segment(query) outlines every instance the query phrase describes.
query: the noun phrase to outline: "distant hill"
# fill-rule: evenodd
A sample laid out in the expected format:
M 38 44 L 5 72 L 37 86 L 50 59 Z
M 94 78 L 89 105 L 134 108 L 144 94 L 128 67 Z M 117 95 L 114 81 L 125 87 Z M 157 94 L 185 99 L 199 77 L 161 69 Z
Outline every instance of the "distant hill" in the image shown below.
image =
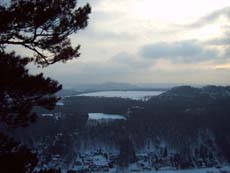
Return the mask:
M 79 91 L 97 91 L 114 90 L 125 90 L 134 89 L 138 89 L 139 87 L 135 85 L 127 83 L 123 83 L 107 82 L 109 83 L 93 84 L 95 83 L 89 84 L 80 84 L 76 85 L 73 89 Z
M 115 83 L 109 82 L 111 83 L 94 84 L 81 84 L 77 85 L 74 87 L 70 89 L 64 89 L 57 93 L 58 96 L 71 96 L 80 94 L 85 93 L 91 92 L 104 91 L 112 91 L 129 90 L 141 90 L 141 88 L 135 85 L 130 84 L 126 83 Z
M 71 96 L 81 94 L 82 92 L 77 91 L 69 89 L 63 89 L 56 94 L 60 97 Z
M 229 97 L 230 95 L 230 86 L 217 86 L 209 85 L 201 88 L 197 88 L 189 86 L 183 86 L 175 87 L 169 90 L 168 91 L 161 94 L 160 97 L 189 97 L 193 98 L 199 96 L 206 96 L 211 98 L 209 99 L 213 99 L 223 97 Z

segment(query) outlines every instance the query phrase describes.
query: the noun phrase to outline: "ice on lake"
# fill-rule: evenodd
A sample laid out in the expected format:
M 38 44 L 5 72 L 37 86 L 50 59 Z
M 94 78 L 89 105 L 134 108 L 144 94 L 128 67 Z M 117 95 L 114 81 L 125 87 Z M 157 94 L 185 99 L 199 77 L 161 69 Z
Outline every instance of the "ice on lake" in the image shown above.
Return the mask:
M 122 115 L 114 114 L 97 113 L 88 113 L 89 117 L 89 120 L 103 120 L 101 119 L 108 120 L 126 120 L 126 117 Z
M 165 91 L 101 91 L 99 92 L 86 93 L 78 95 L 79 96 L 83 96 L 100 97 L 116 97 L 128 99 L 139 100 L 147 100 L 151 98 L 152 96 L 156 96 L 159 95 Z

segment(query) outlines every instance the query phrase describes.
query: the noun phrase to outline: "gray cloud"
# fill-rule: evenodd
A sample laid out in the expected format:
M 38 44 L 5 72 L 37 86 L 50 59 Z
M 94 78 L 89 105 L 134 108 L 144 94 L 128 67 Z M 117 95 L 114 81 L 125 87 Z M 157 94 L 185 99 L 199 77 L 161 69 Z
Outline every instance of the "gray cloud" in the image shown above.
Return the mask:
M 131 34 L 130 33 L 125 31 L 119 32 L 114 28 L 109 28 L 111 27 L 106 24 L 111 23 L 115 23 L 120 20 L 124 17 L 124 14 L 121 13 L 117 14 L 110 13 L 98 10 L 92 10 L 92 13 L 90 14 L 90 18 L 88 26 L 84 29 L 84 32 L 81 32 L 81 33 L 78 37 L 88 38 L 92 40 L 92 39 L 97 40 L 110 40 L 108 41 L 115 40 L 130 40 L 135 38 L 135 35 Z
M 193 63 L 207 60 L 215 58 L 219 57 L 218 56 L 218 51 L 215 49 L 207 49 L 202 46 L 198 41 L 192 40 L 186 40 L 188 41 L 172 42 L 174 43 L 160 42 L 143 46 L 140 50 L 139 53 L 142 57 L 146 58 L 155 59 L 161 59 L 159 58 L 169 59 L 173 61 L 171 62 L 180 62 Z
M 125 65 L 132 68 L 139 69 L 145 69 L 152 66 L 154 64 L 144 59 L 137 58 L 136 55 L 133 55 L 127 52 L 121 52 L 117 54 L 110 59 L 110 62 L 113 63 L 124 65 Z
M 54 65 L 44 69 L 43 71 L 46 75 L 51 77 L 59 81 L 66 86 L 73 86 L 80 83 L 101 83 L 110 81 L 119 82 L 124 82 L 129 80 L 133 74 L 135 77 L 136 68 L 135 70 L 131 68 L 127 68 L 127 66 L 117 65 L 113 63 L 88 62 L 84 62 L 76 61 L 75 62 L 66 64 L 54 64 Z M 38 73 L 38 72 L 43 69 L 36 69 L 34 66 L 34 72 Z
M 230 7 L 227 7 L 220 9 L 213 12 L 201 18 L 197 21 L 188 25 L 186 25 L 186 27 L 193 28 L 201 27 L 203 26 L 214 22 L 222 16 L 226 16 L 224 17 L 229 18 L 230 16 Z
M 221 46 L 223 49 L 220 60 L 224 62 L 230 58 L 230 32 L 226 32 L 222 37 L 218 38 L 214 38 L 204 42 L 204 44 L 205 44 L 209 46 Z
M 87 28 L 84 32 L 82 32 L 80 37 L 89 38 L 89 39 L 102 40 L 109 40 L 109 41 L 113 40 L 117 40 L 121 41 L 122 40 L 126 40 L 126 42 L 128 38 L 128 40 L 133 39 L 134 39 L 134 36 L 128 33 L 124 32 L 120 32 L 120 33 L 109 31 L 101 30 L 91 27 Z
M 225 62 L 229 62 L 230 56 L 230 46 L 226 47 L 225 48 L 225 49 L 222 55 L 223 62 L 225 59 Z
M 226 37 L 228 36 L 225 37 L 212 39 L 205 42 L 205 44 L 217 46 L 230 45 L 230 37 Z

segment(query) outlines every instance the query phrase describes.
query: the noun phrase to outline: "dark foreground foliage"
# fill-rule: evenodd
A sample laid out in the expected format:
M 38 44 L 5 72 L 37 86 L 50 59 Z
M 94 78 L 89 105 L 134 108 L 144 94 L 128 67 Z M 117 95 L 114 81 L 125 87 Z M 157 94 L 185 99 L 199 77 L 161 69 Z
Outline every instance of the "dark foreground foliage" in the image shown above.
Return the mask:
M 77 0 L 11 0 L 9 1 L 0 1 L 0 92 L 0 127 L 4 131 L 9 130 L 15 138 L 13 128 L 23 127 L 27 126 L 36 120 L 36 113 L 33 111 L 34 107 L 42 107 L 49 110 L 53 109 L 59 99 L 55 93 L 61 89 L 61 85 L 57 81 L 44 77 L 42 73 L 36 75 L 28 73 L 26 66 L 33 61 L 36 65 L 44 67 L 59 62 L 63 62 L 80 56 L 79 50 L 80 46 L 72 47 L 69 37 L 72 34 L 87 26 L 88 18 L 91 9 L 88 4 L 83 7 L 77 7 Z M 4 135 L 0 135 L 0 152 L 1 161 L 0 172 L 9 173 L 17 173 L 32 172 L 36 164 L 36 155 L 31 152 L 26 146 L 20 144 L 20 142 L 14 142 L 13 139 L 9 139 Z M 18 56 L 19 53 L 14 50 L 21 50 L 24 54 L 28 53 L 27 57 Z M 45 172 L 55 172 L 55 170 L 48 170 Z M 18 45 L 17 49 L 13 49 Z M 10 53 L 10 50 L 15 51 Z

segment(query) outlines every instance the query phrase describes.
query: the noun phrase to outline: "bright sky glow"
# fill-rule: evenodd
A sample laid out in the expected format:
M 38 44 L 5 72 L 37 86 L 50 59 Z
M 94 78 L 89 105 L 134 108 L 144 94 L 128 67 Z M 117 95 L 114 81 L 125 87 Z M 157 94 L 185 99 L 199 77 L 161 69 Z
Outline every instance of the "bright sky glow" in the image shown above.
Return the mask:
M 186 83 L 190 84 L 194 83 L 211 84 L 230 84 L 230 55 L 228 49 L 230 49 L 230 0 L 194 0 L 190 1 L 184 0 L 117 0 L 113 1 L 105 0 L 79 0 L 80 6 L 90 2 L 92 9 L 92 14 L 90 15 L 89 26 L 84 30 L 70 37 L 74 45 L 81 44 L 81 50 L 82 54 L 79 59 L 63 65 L 59 64 L 53 66 L 46 69 L 44 73 L 55 78 L 66 85 L 74 85 L 80 83 L 122 82 L 139 83 Z

